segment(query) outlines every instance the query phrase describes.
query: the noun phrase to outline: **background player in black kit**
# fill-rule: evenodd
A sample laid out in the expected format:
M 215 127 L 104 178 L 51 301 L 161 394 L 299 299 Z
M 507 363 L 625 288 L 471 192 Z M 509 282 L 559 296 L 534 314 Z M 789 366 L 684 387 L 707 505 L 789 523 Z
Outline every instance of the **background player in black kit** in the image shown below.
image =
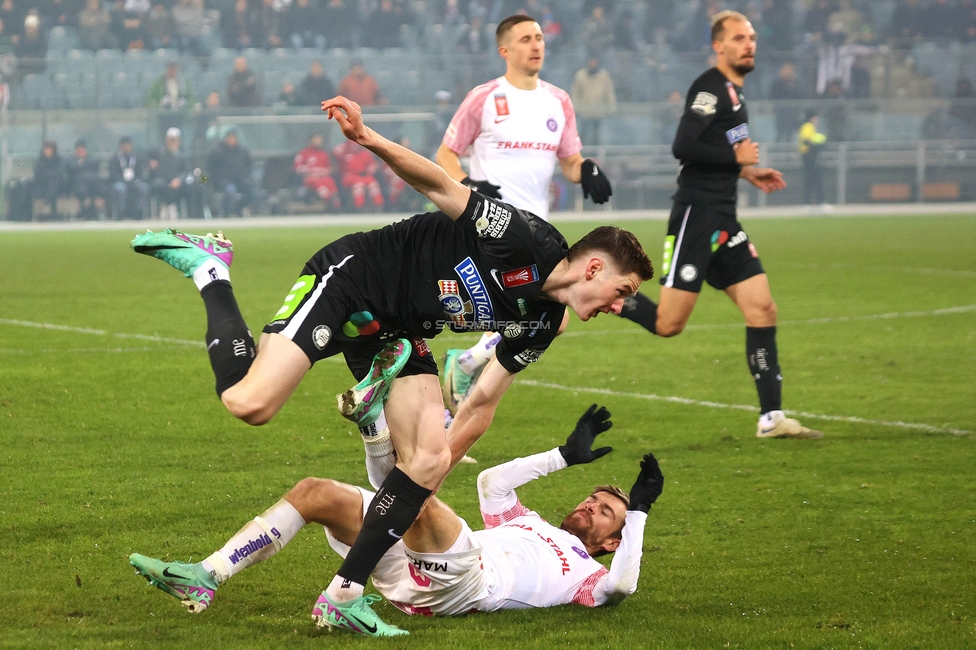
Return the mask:
M 361 107 L 341 96 L 322 102 L 322 110 L 338 122 L 344 135 L 379 156 L 402 178 L 442 210 L 412 218 L 372 232 L 351 234 L 326 246 L 311 258 L 256 347 L 237 305 L 229 280 L 232 245 L 220 236 L 197 237 L 174 231 L 141 234 L 131 244 L 136 251 L 160 258 L 195 280 L 206 308 L 208 349 L 221 400 L 231 413 L 250 424 L 265 424 L 282 408 L 314 362 L 342 352 L 355 377 L 370 380 L 370 360 L 393 339 L 410 355 L 391 388 L 385 410 L 397 455 L 396 464 L 382 482 L 353 547 L 319 603 L 327 624 L 366 634 L 386 636 L 405 633 L 380 621 L 363 596 L 365 582 L 381 557 L 404 534 L 455 463 L 488 428 L 499 401 L 519 371 L 538 358 L 554 338 L 567 306 L 583 320 L 619 309 L 653 270 L 635 235 L 614 227 L 598 227 L 570 248 L 552 225 L 464 187 L 432 162 L 376 134 L 362 123 Z M 437 369 L 424 340 L 445 328 L 502 331 L 504 340 L 449 430 L 445 432 Z
M 776 343 L 777 308 L 757 252 L 736 218 L 737 182 L 740 176 L 768 194 L 787 186 L 779 171 L 755 166 L 759 163 L 758 145 L 749 138 L 747 110 L 741 88 L 746 74 L 753 70 L 756 47 L 756 32 L 746 17 L 738 12 L 724 11 L 713 16 L 711 33 L 718 64 L 695 80 L 687 95 L 685 109 L 673 145 L 673 153 L 682 163 L 665 243 L 661 274 L 662 287 L 659 305 L 640 293 L 628 302 L 621 314 L 656 334 L 669 338 L 684 330 L 704 281 L 727 294 L 745 316 L 747 361 L 758 390 L 761 414 L 757 428 L 757 438 L 819 438 L 823 435 L 784 415 L 781 405 L 781 376 Z

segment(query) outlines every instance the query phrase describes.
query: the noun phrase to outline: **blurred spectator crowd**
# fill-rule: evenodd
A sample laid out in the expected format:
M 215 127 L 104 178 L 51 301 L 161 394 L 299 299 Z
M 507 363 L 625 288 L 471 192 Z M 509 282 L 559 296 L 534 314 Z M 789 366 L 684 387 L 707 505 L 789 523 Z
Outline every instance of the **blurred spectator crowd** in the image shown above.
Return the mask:
M 384 163 L 369 151 L 345 140 L 329 151 L 321 134 L 311 135 L 306 146 L 293 157 L 281 156 L 268 159 L 263 166 L 255 166 L 250 152 L 233 126 L 221 132 L 219 141 L 205 155 L 194 156 L 183 151 L 181 128 L 168 127 L 162 147 L 145 152 L 136 152 L 131 138 L 123 135 L 115 152 L 103 160 L 90 155 L 86 141 L 78 139 L 70 155 L 62 156 L 55 141 L 45 141 L 33 166 L 32 177 L 12 181 L 7 185 L 8 219 L 28 221 L 59 219 L 93 220 L 207 218 L 245 216 L 254 208 L 273 214 L 283 210 L 290 212 L 352 212 L 409 211 L 420 207 L 421 198 Z
M 559 3 L 529 0 L 1 0 L 0 5 L 0 54 L 14 53 L 18 58 L 44 58 L 50 38 L 69 34 L 73 45 L 87 50 L 173 49 L 203 57 L 215 48 L 369 48 L 416 47 L 429 50 L 451 44 L 459 51 L 475 53 L 494 52 L 493 26 L 506 15 L 523 12 L 536 17 L 542 25 L 550 51 L 567 45 L 584 46 L 589 54 L 602 55 L 611 48 L 634 51 L 649 43 L 668 43 L 675 51 L 696 51 L 709 46 L 710 17 L 723 9 L 737 9 L 751 18 L 765 49 L 788 52 L 804 41 L 871 44 L 896 39 L 939 39 L 976 42 L 976 5 L 973 0 L 667 0 L 572 0 Z

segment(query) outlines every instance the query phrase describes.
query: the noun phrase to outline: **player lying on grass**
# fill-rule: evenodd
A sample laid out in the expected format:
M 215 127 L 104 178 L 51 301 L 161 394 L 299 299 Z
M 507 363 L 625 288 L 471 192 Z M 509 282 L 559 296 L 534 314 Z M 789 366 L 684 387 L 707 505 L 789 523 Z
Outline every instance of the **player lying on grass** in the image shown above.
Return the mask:
M 386 477 L 351 550 L 326 593 L 336 607 L 362 607 L 363 585 L 381 557 L 405 533 L 453 465 L 487 429 L 499 401 L 519 371 L 538 359 L 551 343 L 568 305 L 582 320 L 619 309 L 652 273 L 651 264 L 634 235 L 614 227 L 599 227 L 569 248 L 557 229 L 530 214 L 470 191 L 432 162 L 376 134 L 364 125 L 359 106 L 340 96 L 321 103 L 330 118 L 337 120 L 344 136 L 379 155 L 395 173 L 431 200 L 442 212 L 419 215 L 379 230 L 349 235 L 327 245 L 309 260 L 257 347 L 240 312 L 230 282 L 231 243 L 218 236 L 197 237 L 170 230 L 136 236 L 131 245 L 138 252 L 160 258 L 195 280 L 206 308 L 208 350 L 221 400 L 232 414 L 253 425 L 265 424 L 281 409 L 315 361 L 341 353 L 360 384 L 345 395 L 343 410 L 387 455 L 393 449 L 388 430 L 398 453 L 395 467 Z M 458 331 L 502 331 L 504 340 L 450 429 L 450 447 L 445 433 L 436 364 L 423 338 L 437 335 L 445 326 Z M 387 422 L 373 420 L 384 405 L 375 395 L 393 385 L 386 407 Z M 381 361 L 370 369 L 370 360 L 382 349 Z M 375 508 L 386 500 L 392 504 L 380 515 Z
M 637 480 L 628 495 L 614 486 L 599 486 L 555 527 L 521 504 L 514 489 L 533 480 L 572 465 L 591 462 L 611 452 L 611 447 L 592 449 L 595 437 L 612 426 L 606 409 L 593 405 L 580 419 L 564 446 L 487 469 L 478 478 L 479 502 L 485 529 L 475 532 L 443 502 L 432 496 L 413 526 L 383 556 L 372 573 L 375 588 L 395 606 L 409 614 L 446 616 L 518 608 L 547 607 L 571 603 L 591 606 L 614 604 L 636 591 L 647 512 L 663 490 L 663 476 L 653 454 L 644 455 Z M 198 613 L 210 606 L 218 586 L 243 569 L 274 556 L 307 523 L 323 524 L 331 547 L 345 557 L 362 527 L 366 512 L 375 495 L 370 491 L 327 479 L 307 478 L 297 484 L 283 499 L 242 528 L 225 546 L 200 563 L 164 562 L 135 553 L 129 562 L 152 584 L 181 600 L 191 612 Z M 317 625 L 342 628 L 372 636 L 390 636 L 408 633 L 360 610 L 334 608 L 323 591 L 312 615 Z M 609 571 L 593 558 L 615 552 Z M 376 602 L 380 597 L 369 594 L 364 602 Z

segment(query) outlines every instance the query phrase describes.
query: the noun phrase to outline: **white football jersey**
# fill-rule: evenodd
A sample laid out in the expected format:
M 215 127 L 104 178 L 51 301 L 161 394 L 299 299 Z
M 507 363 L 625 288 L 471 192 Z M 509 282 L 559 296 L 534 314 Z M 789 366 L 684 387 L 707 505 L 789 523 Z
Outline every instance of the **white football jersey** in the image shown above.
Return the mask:
M 574 108 L 567 92 L 540 80 L 535 90 L 523 90 L 515 87 L 503 76 L 470 91 L 448 126 L 443 139 L 445 145 L 460 156 L 470 151 L 470 178 L 487 181 L 500 186 L 502 199 L 516 207 L 547 219 L 549 203 L 549 187 L 558 160 L 579 153 L 582 146 L 577 130 Z
M 550 524 L 534 513 L 529 513 L 495 528 L 475 532 L 474 536 L 482 546 L 482 559 L 486 568 L 492 575 L 493 590 L 488 600 L 481 605 L 484 610 L 548 607 L 570 603 L 594 606 L 593 590 L 600 578 L 609 572 L 604 566 L 589 556 L 583 544 L 576 536 Z

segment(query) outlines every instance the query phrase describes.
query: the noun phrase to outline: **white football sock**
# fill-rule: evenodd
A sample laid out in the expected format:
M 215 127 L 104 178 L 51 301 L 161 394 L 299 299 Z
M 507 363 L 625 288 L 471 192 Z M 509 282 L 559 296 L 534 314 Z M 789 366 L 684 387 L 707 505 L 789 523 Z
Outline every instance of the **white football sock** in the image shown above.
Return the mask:
M 363 596 L 365 587 L 362 585 L 336 575 L 326 590 L 328 596 L 336 603 L 347 602 Z
M 375 489 L 379 489 L 386 477 L 396 464 L 396 456 L 384 410 L 374 423 L 360 428 L 360 432 L 363 439 L 366 453 L 366 466 L 369 482 Z
M 781 410 L 775 410 L 762 414 L 759 419 L 760 425 L 765 428 L 773 426 L 785 418 L 785 413 Z
M 490 332 L 484 332 L 477 344 L 476 344 L 458 356 L 458 364 L 465 373 L 472 374 L 487 363 L 493 354 L 495 346 L 501 341 L 501 334 Z
M 215 259 L 208 259 L 195 270 L 192 275 L 193 280 L 198 289 L 201 290 L 212 282 L 219 280 L 230 281 L 229 269 Z
M 282 499 L 276 504 L 248 523 L 221 548 L 202 562 L 203 567 L 221 583 L 247 567 L 270 558 L 289 542 L 306 523 L 297 510 L 286 499 Z

